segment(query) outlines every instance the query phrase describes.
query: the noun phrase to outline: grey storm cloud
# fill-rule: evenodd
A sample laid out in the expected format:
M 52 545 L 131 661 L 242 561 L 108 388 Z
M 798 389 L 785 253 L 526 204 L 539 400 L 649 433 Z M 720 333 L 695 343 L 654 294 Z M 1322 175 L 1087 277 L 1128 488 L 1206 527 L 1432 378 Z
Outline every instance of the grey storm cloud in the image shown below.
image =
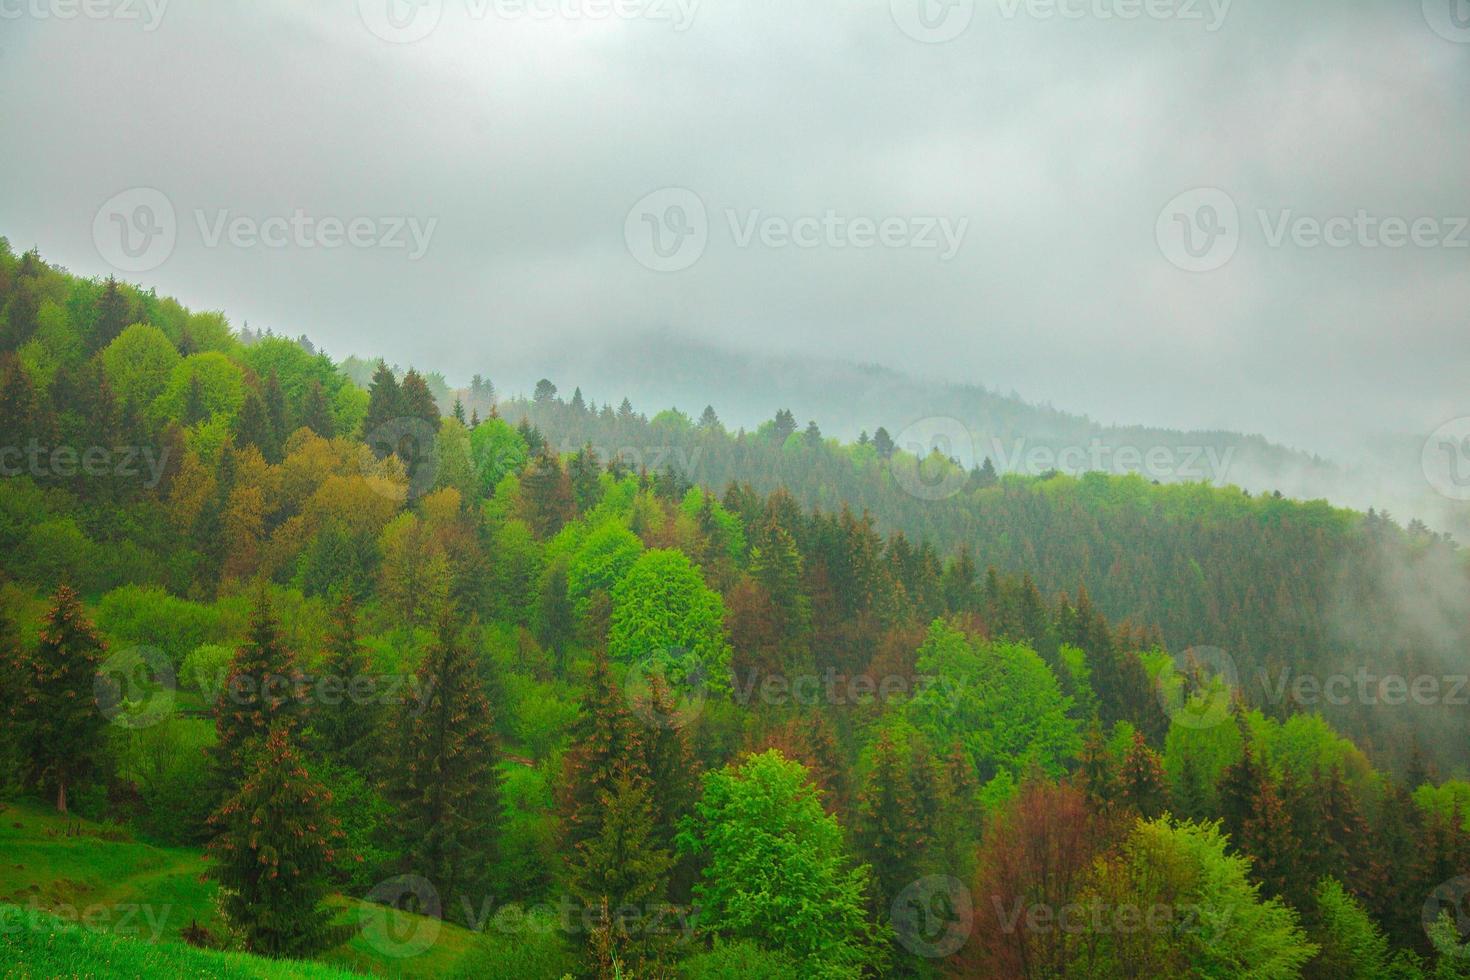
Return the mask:
M 1470 214 L 1470 13 L 1463 0 L 1343 3 L 1339 0 L 901 0 L 836 4 L 754 0 L 0 0 L 0 234 L 84 275 L 105 275 L 130 262 L 96 236 L 129 231 L 141 187 L 159 192 L 172 210 L 175 234 L 165 257 L 126 277 L 256 326 L 309 335 L 334 354 L 380 355 L 463 378 L 560 349 L 635 343 L 656 329 L 748 348 L 875 361 L 931 377 L 987 384 L 1109 421 L 1248 430 L 1309 448 L 1342 448 L 1358 434 L 1427 432 L 1470 409 L 1470 233 L 1454 221 Z M 116 228 L 97 212 L 120 194 L 130 209 Z

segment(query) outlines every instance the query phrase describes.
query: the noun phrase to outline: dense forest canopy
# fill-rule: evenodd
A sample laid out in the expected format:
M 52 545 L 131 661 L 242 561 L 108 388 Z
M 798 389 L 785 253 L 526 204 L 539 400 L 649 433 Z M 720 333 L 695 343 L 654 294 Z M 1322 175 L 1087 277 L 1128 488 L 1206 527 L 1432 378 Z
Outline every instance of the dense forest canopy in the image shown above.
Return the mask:
M 305 340 L 250 333 L 134 285 L 78 278 L 0 240 L 0 658 L 0 797 L 5 805 L 0 910 L 42 925 L 0 945 L 18 958 L 41 956 L 28 942 L 89 889 L 57 841 L 81 836 L 138 901 L 175 910 L 153 937 L 200 947 L 192 970 L 244 969 L 229 953 L 324 963 L 290 970 L 518 976 L 1470 976 L 1470 719 L 1463 682 L 1470 631 L 1470 566 L 1455 542 L 1420 525 L 1234 488 L 1109 475 L 1000 475 L 991 462 L 917 456 L 883 427 L 845 444 L 782 409 L 756 431 L 728 431 L 712 406 L 697 417 L 565 395 L 548 379 L 527 400 L 499 398 L 490 364 L 463 389 L 432 373 L 332 358 Z

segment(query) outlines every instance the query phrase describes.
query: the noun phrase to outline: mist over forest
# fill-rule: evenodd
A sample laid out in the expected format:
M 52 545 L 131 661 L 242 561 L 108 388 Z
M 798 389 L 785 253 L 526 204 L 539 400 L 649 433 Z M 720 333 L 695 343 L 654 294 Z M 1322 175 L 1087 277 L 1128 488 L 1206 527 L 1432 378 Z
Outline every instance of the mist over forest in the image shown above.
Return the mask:
M 1470 183 L 1470 0 L 866 0 L 838 5 L 742 0 L 0 0 L 0 732 L 0 977 L 663 980 L 1184 978 L 1470 980 Z

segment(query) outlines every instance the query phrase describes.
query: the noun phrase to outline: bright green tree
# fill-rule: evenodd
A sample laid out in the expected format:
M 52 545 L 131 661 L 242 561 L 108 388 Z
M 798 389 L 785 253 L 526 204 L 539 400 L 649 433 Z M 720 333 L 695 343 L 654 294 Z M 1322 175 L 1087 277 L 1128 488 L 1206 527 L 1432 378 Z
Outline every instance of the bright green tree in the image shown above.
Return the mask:
M 720 595 L 706 586 L 698 570 L 683 552 L 657 549 L 644 553 L 612 591 L 613 606 L 608 641 L 609 654 L 618 661 L 640 663 L 652 658 L 665 665 L 670 682 L 684 680 L 697 670 L 703 674 L 701 682 L 716 690 L 728 683 L 728 667 L 731 653 L 724 626 L 724 604 Z
M 1071 702 L 1061 692 L 1055 676 L 1035 652 L 1019 644 L 979 642 L 943 620 L 932 623 L 927 639 L 918 651 L 917 672 L 936 679 L 909 702 L 909 717 L 935 744 L 946 745 L 958 740 L 965 746 L 983 781 L 988 781 L 1001 768 L 1017 776 L 1033 763 L 1050 775 L 1058 777 L 1083 746 L 1076 721 L 1067 715 Z
M 729 939 L 749 939 L 805 962 L 808 974 L 856 977 L 877 966 L 879 934 L 864 915 L 872 876 L 867 865 L 855 866 L 846 850 L 843 831 L 836 819 L 825 812 L 804 767 L 771 750 L 705 775 L 702 797 L 679 835 L 680 849 L 703 856 L 706 863 L 694 897 L 701 910 L 701 925 L 712 934 Z

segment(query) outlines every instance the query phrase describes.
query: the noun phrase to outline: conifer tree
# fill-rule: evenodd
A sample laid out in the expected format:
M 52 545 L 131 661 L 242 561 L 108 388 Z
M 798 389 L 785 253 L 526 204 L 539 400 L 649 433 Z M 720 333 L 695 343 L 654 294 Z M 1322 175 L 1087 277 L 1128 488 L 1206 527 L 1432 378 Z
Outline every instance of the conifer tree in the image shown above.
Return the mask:
M 625 768 L 634 780 L 647 780 L 646 753 L 642 733 L 627 709 L 619 687 L 614 683 L 606 656 L 600 651 L 595 658 L 585 697 L 572 733 L 572 743 L 563 760 L 563 774 L 558 796 L 563 846 L 569 849 L 599 834 L 602 816 L 600 800 L 612 795 L 618 777 Z
M 276 373 L 273 369 L 267 376 L 262 391 L 262 398 L 266 411 L 266 416 L 268 424 L 269 444 L 261 449 L 267 462 L 274 464 L 281 461 L 286 438 L 290 433 L 285 397 Z
M 880 426 L 873 435 L 873 446 L 880 459 L 886 460 L 891 458 L 896 448 L 891 436 L 885 428 Z
M 404 376 L 399 392 L 401 413 L 403 417 L 422 420 L 437 429 L 441 416 L 436 402 L 425 379 L 415 369 L 410 369 Z
M 380 359 L 372 379 L 369 390 L 369 403 L 363 426 L 363 435 L 371 437 L 385 426 L 404 415 L 403 400 L 394 372 Z M 397 450 L 396 446 L 389 445 L 377 439 L 372 439 L 374 452 L 381 458 Z
M 302 411 L 302 424 L 320 437 L 329 439 L 335 436 L 335 423 L 320 380 L 313 380 L 307 391 Z
M 457 421 L 463 425 L 467 422 L 464 406 L 462 400 L 456 396 L 453 406 L 452 413 L 452 417 Z
M 1108 747 L 1100 725 L 1095 720 L 1089 729 L 1083 745 L 1078 773 L 1078 782 L 1090 809 L 1096 814 L 1111 811 L 1116 805 L 1121 796 L 1119 775 L 1115 761 Z
M 274 727 L 294 728 L 301 721 L 300 674 L 294 653 L 286 646 L 272 608 L 268 591 L 263 583 L 258 590 L 250 616 L 245 643 L 236 650 L 226 681 L 220 692 L 215 714 L 217 739 L 213 752 L 216 774 L 226 792 L 244 779 L 248 754 Z
M 1142 733 L 1135 731 L 1133 742 L 1123 762 L 1120 780 L 1123 800 L 1146 819 L 1152 820 L 1161 815 L 1167 807 L 1168 796 L 1165 776 L 1161 758 L 1147 744 Z
M 63 585 L 56 590 L 41 629 L 39 641 L 28 660 L 25 681 L 21 691 L 22 732 L 34 782 L 54 792 L 57 812 L 68 813 L 68 792 L 89 774 L 103 747 L 103 733 L 108 721 L 96 703 L 95 684 L 105 647 L 71 587 Z
M 578 843 L 568 856 L 569 886 L 575 896 L 593 907 L 605 900 L 612 908 L 662 901 L 673 859 L 667 846 L 662 843 L 654 819 L 654 810 L 648 781 L 635 774 L 631 767 L 619 768 L 610 787 L 599 794 L 600 818 L 596 833 Z
M 672 692 L 663 677 L 654 672 L 649 678 L 648 702 L 640 712 L 641 717 L 655 721 L 644 729 L 645 759 L 651 790 L 655 844 L 673 854 L 678 825 L 692 810 L 698 794 L 699 769 L 686 728 L 677 722 L 677 709 Z M 680 902 L 686 900 L 696 872 L 693 862 L 685 857 L 672 868 L 671 897 Z
M 235 426 L 235 445 L 241 448 L 252 446 L 259 450 L 267 462 L 271 461 L 274 454 L 271 426 L 264 400 L 257 391 L 251 389 L 246 392 Z
M 913 788 L 905 756 L 886 730 L 880 736 L 874 751 L 872 767 L 858 797 L 861 852 L 873 869 L 875 886 L 875 907 L 884 910 L 895 896 L 918 877 L 919 861 L 926 842 L 919 830 L 920 818 L 915 805 Z
M 361 772 L 366 771 L 374 753 L 379 721 L 379 706 L 373 703 L 362 703 L 350 696 L 360 679 L 368 675 L 368 663 L 357 642 L 355 603 L 350 595 L 344 595 L 338 603 L 334 619 L 334 629 L 324 664 L 324 676 L 319 682 L 318 691 L 330 690 L 332 696 L 321 696 L 314 708 L 311 724 L 321 740 L 323 752 L 330 758 Z
M 424 876 L 436 886 L 446 909 L 457 915 L 489 896 L 489 876 L 496 838 L 499 798 L 498 776 L 495 770 L 497 751 L 488 696 L 475 662 L 446 616 L 440 625 L 438 637 L 418 670 L 417 696 L 402 703 L 391 738 L 397 752 L 386 794 L 399 811 L 396 824 L 405 872 Z
M 239 935 L 246 949 L 254 954 L 280 958 L 307 958 L 334 943 L 329 924 L 333 913 L 324 903 L 329 890 L 328 876 L 342 835 L 327 811 L 332 797 L 307 772 L 292 741 L 290 725 L 277 724 L 249 754 L 247 776 L 241 785 L 209 819 L 217 834 L 209 848 L 216 863 L 210 873 L 220 883 L 222 907 L 228 925 Z

